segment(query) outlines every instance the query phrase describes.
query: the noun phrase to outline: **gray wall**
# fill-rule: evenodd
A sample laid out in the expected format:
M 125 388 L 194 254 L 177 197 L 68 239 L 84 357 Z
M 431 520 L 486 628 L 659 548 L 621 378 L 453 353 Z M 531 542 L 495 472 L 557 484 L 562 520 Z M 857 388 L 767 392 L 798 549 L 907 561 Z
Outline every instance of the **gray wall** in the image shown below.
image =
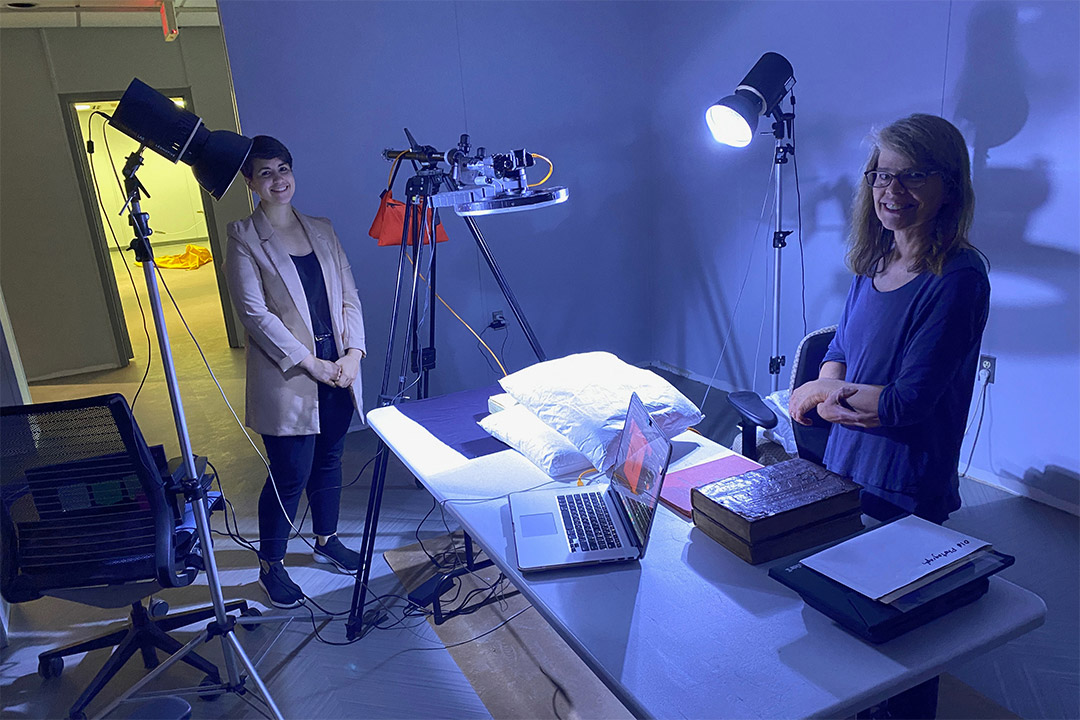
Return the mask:
M 27 376 L 32 379 L 120 365 L 126 362 L 114 343 L 103 281 L 93 251 L 95 229 L 89 224 L 63 119 L 61 94 L 114 92 L 118 98 L 134 76 L 153 86 L 170 89 L 191 88 L 194 110 L 212 130 L 237 128 L 221 28 L 185 28 L 177 42 L 164 43 L 157 28 L 0 29 L 0 185 L 4 212 L 0 213 L 0 279 Z M 221 239 L 225 238 L 225 223 L 248 212 L 249 196 L 243 189 L 234 188 L 211 210 Z M 124 219 L 114 219 L 119 241 L 126 248 L 131 232 Z M 100 142 L 99 124 L 95 120 L 95 136 Z
M 758 223 L 769 189 L 772 143 L 768 136 L 739 151 L 714 145 L 702 119 L 707 105 L 729 92 L 764 51 L 783 52 L 794 64 L 806 303 L 802 304 L 799 237 L 793 234 L 783 260 L 782 350 L 790 356 L 804 329 L 836 322 L 850 278 L 843 262 L 848 207 L 873 128 L 915 111 L 941 114 L 959 124 L 973 146 L 979 203 L 974 241 L 991 257 L 993 296 L 984 349 L 999 359 L 972 471 L 985 477 L 1018 482 L 1052 464 L 1074 473 L 1080 464 L 1080 236 L 1077 231 L 1080 7 L 1076 3 L 920 2 L 453 2 L 252 3 L 222 0 L 221 11 L 244 131 L 278 135 L 297 156 L 298 208 L 333 219 L 353 263 L 365 308 L 371 359 L 363 366 L 369 408 L 380 380 L 396 255 L 365 236 L 388 170 L 378 151 L 404 145 L 401 127 L 408 126 L 421 143 L 447 148 L 467 129 L 475 143 L 497 151 L 524 145 L 556 161 L 555 183 L 571 188 L 568 204 L 528 213 L 479 219 L 549 356 L 603 347 L 631 362 L 660 360 L 708 379 L 727 333 L 733 333 L 715 380 L 720 387 L 768 389 L 771 214 Z M 453 241 L 440 249 L 439 293 L 478 329 L 503 305 L 458 218 L 446 220 Z M 495 380 L 468 333 L 440 309 L 439 367 L 433 378 L 435 393 Z M 797 228 L 800 204 L 789 165 L 784 206 L 786 228 Z M 510 333 L 510 370 L 533 360 L 519 332 Z

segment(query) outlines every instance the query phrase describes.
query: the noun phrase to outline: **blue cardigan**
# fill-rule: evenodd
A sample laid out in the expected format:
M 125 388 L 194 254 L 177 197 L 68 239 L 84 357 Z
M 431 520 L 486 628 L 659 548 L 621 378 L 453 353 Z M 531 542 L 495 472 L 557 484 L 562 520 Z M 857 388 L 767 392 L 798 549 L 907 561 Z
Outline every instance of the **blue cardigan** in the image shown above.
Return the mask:
M 960 507 L 957 471 L 962 440 L 974 384 L 982 335 L 988 315 L 990 287 L 985 267 L 975 250 L 963 250 L 947 263 L 940 277 L 926 271 L 895 291 L 878 292 L 869 277 L 857 276 L 852 282 L 836 334 L 823 361 L 845 362 L 847 382 L 884 386 L 877 409 L 882 426 L 870 429 L 833 425 L 824 459 L 828 469 L 850 477 L 870 491 L 910 512 L 917 510 L 939 522 Z

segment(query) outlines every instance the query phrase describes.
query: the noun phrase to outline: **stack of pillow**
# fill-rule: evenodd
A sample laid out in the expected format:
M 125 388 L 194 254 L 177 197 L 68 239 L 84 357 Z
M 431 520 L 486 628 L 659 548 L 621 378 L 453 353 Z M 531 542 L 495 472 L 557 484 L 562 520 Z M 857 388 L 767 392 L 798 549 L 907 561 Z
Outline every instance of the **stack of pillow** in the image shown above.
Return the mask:
M 539 363 L 500 379 L 500 385 L 517 403 L 500 402 L 505 408 L 480 420 L 480 425 L 492 435 L 517 450 L 550 476 L 557 477 L 594 468 L 604 472 L 613 465 L 631 394 L 635 391 L 666 437 L 674 437 L 702 420 L 703 416 L 695 405 L 665 380 L 651 371 L 635 367 L 606 352 L 589 352 Z

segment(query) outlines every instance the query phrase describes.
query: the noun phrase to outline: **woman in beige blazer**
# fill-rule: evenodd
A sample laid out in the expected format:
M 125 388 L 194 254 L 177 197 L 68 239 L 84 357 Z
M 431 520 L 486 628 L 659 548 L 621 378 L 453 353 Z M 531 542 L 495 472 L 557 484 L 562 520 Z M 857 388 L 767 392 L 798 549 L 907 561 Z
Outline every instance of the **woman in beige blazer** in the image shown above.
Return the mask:
M 302 492 L 306 489 L 312 514 L 316 560 L 348 573 L 357 571 L 360 555 L 344 546 L 336 536 L 342 480 L 341 459 L 345 436 L 355 411 L 362 411 L 360 361 L 366 352 L 362 312 L 349 262 L 328 219 L 302 215 L 290 205 L 295 189 L 291 155 L 284 145 L 269 136 L 257 136 L 241 170 L 250 189 L 261 198 L 254 214 L 228 226 L 226 274 L 230 294 L 247 334 L 246 424 L 263 437 L 271 472 L 261 493 L 258 507 L 260 538 L 260 583 L 277 607 L 295 607 L 305 600 L 300 588 L 289 577 L 282 562 Z

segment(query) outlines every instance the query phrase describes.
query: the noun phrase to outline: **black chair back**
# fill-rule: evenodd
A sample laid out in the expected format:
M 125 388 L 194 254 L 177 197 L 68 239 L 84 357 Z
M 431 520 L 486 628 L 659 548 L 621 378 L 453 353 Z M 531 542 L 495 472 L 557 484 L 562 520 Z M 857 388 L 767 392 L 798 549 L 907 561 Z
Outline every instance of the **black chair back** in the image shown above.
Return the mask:
M 835 335 L 836 327 L 832 326 L 809 334 L 803 339 L 798 348 L 792 370 L 791 386 L 792 390 L 811 380 L 816 379 L 829 345 Z M 792 422 L 793 432 L 800 457 L 822 465 L 824 454 L 832 424 L 822 419 L 814 409 L 809 415 L 813 425 L 807 426 Z
M 3 567 L 0 573 L 0 591 L 10 603 L 36 599 L 48 590 L 119 584 L 155 580 L 165 588 L 190 584 L 196 573 L 175 560 L 175 517 L 166 497 L 161 475 L 122 395 L 114 394 L 76 400 L 8 407 L 1 410 L 2 460 L 0 464 L 0 518 L 3 528 Z

